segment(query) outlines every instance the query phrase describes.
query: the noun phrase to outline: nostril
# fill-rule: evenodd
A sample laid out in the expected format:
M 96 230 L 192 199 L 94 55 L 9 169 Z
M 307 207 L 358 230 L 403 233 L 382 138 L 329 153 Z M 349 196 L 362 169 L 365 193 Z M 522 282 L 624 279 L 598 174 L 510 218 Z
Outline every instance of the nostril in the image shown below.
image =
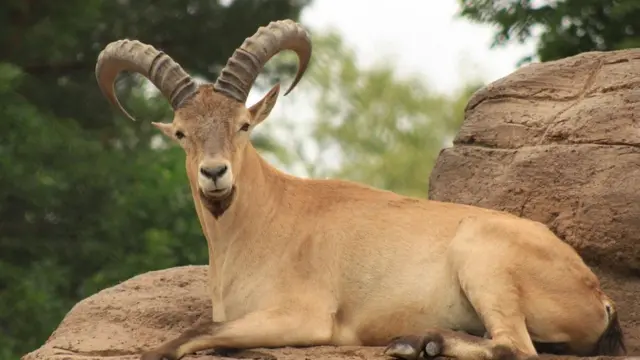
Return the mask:
M 227 165 L 221 165 L 214 168 L 215 176 L 215 177 L 219 177 L 224 175 L 226 172 L 228 168 Z
M 200 173 L 206 177 L 214 180 L 224 175 L 228 169 L 228 165 L 218 165 L 220 166 L 212 167 L 201 167 L 200 169 Z

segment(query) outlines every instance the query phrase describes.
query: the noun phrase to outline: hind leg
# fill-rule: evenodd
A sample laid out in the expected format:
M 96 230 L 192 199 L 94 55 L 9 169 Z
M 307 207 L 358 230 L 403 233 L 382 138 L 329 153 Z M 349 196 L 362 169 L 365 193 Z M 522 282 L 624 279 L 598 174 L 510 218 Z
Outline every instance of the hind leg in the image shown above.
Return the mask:
M 413 360 L 423 356 L 428 358 L 441 356 L 454 358 L 462 360 L 493 360 L 524 359 L 537 354 L 526 328 L 524 318 L 519 311 L 517 298 L 507 296 L 501 297 L 508 290 L 505 286 L 504 291 L 488 291 L 480 287 L 469 286 L 464 290 L 472 305 L 483 321 L 490 339 L 478 337 L 461 332 L 442 329 L 432 329 L 416 336 L 405 336 L 394 339 L 385 350 L 385 354 L 399 359 Z
M 521 307 L 523 300 L 511 267 L 516 263 L 509 257 L 511 243 L 506 239 L 500 238 L 493 227 L 487 229 L 482 223 L 478 224 L 474 219 L 462 222 L 459 230 L 452 242 L 447 254 L 451 273 L 456 276 L 460 287 L 469 302 L 482 321 L 490 338 L 483 338 L 443 329 L 432 329 L 418 336 L 408 336 L 397 338 L 387 347 L 385 353 L 396 358 L 415 359 L 423 354 L 427 357 L 443 356 L 466 360 L 487 360 L 520 359 L 538 355 L 526 327 L 524 312 Z
M 443 329 L 431 329 L 419 335 L 411 336 L 404 336 L 396 338 L 385 348 L 384 354 L 398 359 L 409 360 L 436 358 L 443 357 L 470 360 L 510 360 L 523 359 L 529 357 L 525 354 L 519 353 L 515 350 L 509 347 L 495 343 L 491 340 L 467 334 L 463 332 L 459 332 Z

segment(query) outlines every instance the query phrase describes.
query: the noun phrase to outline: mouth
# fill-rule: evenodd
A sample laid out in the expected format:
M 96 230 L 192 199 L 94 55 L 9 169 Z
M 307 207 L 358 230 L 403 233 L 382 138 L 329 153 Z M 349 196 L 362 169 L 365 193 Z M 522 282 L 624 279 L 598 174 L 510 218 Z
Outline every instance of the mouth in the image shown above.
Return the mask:
M 236 188 L 235 185 L 228 188 L 220 189 L 215 189 L 207 190 L 199 189 L 199 193 L 201 197 L 209 202 L 218 202 L 216 203 L 224 202 L 228 202 L 228 200 L 232 198 L 235 193 Z
M 203 194 L 208 197 L 215 198 L 222 198 L 229 194 L 232 190 L 232 188 L 227 188 L 223 189 L 219 189 L 209 190 L 205 192 L 203 190 Z

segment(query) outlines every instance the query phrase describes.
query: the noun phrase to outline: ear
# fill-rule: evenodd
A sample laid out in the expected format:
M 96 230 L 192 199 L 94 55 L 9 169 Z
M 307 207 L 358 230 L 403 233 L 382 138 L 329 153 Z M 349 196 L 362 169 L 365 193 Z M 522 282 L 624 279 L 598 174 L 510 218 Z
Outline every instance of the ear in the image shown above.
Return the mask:
M 166 123 L 152 122 L 152 125 L 163 132 L 165 135 L 173 139 L 174 137 L 173 131 L 173 127 L 171 123 Z
M 252 125 L 256 125 L 262 122 L 270 113 L 276 103 L 279 94 L 280 88 L 280 84 L 276 84 L 263 98 L 253 105 L 248 109 L 251 115 L 252 119 Z

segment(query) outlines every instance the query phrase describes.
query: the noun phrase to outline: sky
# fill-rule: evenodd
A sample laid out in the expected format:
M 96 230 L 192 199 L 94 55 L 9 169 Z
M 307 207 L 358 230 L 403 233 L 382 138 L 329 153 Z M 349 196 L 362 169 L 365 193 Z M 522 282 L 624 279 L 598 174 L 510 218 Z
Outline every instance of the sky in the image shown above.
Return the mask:
M 338 30 L 348 45 L 355 50 L 359 61 L 365 66 L 387 58 L 393 60 L 404 73 L 419 73 L 431 87 L 440 92 L 450 93 L 462 86 L 466 78 L 473 79 L 478 78 L 487 82 L 493 81 L 509 74 L 515 70 L 517 61 L 523 57 L 535 52 L 533 41 L 522 45 L 515 44 L 505 47 L 490 49 L 494 29 L 488 26 L 475 24 L 464 19 L 456 18 L 459 0 L 314 0 L 311 5 L 303 10 L 301 22 L 310 29 L 311 33 L 331 28 Z
M 337 30 L 342 36 L 347 46 L 353 49 L 361 66 L 367 66 L 383 60 L 392 60 L 401 74 L 418 74 L 434 91 L 442 93 L 453 93 L 469 81 L 478 80 L 488 83 L 512 73 L 516 68 L 516 63 L 525 56 L 535 52 L 534 43 L 517 44 L 490 49 L 494 30 L 490 26 L 475 24 L 456 16 L 459 0 L 315 0 L 303 10 L 300 21 L 309 29 L 313 42 L 313 33 L 331 29 Z M 289 130 L 294 130 L 295 137 L 308 137 L 310 112 L 309 101 L 304 101 L 304 80 L 290 96 L 280 97 L 270 117 L 270 122 L 279 122 L 282 118 L 294 119 L 295 123 L 287 125 Z M 268 91 L 255 89 L 249 93 L 247 105 L 252 105 Z M 276 133 L 270 133 L 285 142 L 290 135 Z M 289 86 L 291 79 L 282 79 L 283 90 Z M 302 175 L 299 169 L 292 170 L 295 174 Z

